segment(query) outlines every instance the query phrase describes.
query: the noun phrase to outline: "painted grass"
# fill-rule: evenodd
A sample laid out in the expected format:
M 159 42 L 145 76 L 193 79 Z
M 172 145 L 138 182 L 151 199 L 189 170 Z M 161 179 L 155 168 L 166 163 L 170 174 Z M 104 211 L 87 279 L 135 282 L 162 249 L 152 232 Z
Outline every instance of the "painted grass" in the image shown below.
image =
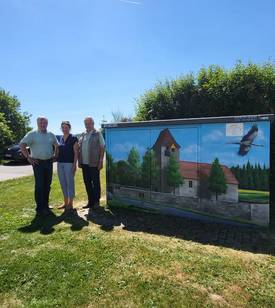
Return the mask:
M 160 217 L 162 222 L 159 234 L 153 232 L 147 224 L 147 230 L 139 228 L 128 230 L 119 221 L 111 227 L 105 226 L 98 220 L 87 222 L 80 217 L 76 222 L 69 219 L 59 220 L 60 211 L 55 210 L 56 217 L 49 218 L 49 221 L 29 227 L 34 215 L 33 186 L 32 176 L 0 183 L 0 307 L 203 307 L 273 307 L 275 300 L 275 256 L 264 253 L 256 253 L 219 246 L 203 244 L 198 241 L 189 239 L 187 235 L 180 237 L 169 228 L 164 217 Z M 54 178 L 50 204 L 59 205 L 62 201 L 61 193 L 56 176 Z M 85 192 L 80 173 L 77 172 L 77 202 L 79 206 L 85 203 Z M 131 213 L 132 220 L 138 225 L 142 218 L 140 213 Z M 178 220 L 178 224 L 187 224 L 184 220 Z M 121 217 L 126 220 L 127 211 Z M 156 215 L 148 219 L 158 220 Z
M 269 201 L 269 195 L 270 195 L 268 191 L 249 190 L 240 189 L 239 192 L 239 200 L 242 201 L 260 202 L 264 203 L 268 203 Z

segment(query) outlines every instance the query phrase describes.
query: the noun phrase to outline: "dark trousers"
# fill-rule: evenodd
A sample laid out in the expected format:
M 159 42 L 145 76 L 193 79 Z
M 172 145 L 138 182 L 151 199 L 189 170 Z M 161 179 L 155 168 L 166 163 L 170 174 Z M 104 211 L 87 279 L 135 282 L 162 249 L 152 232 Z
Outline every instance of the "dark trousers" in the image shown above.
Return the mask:
M 100 182 L 100 173 L 97 167 L 90 167 L 90 166 L 86 164 L 81 164 L 82 169 L 83 181 L 84 181 L 88 197 L 88 203 L 90 207 L 94 206 L 96 204 L 94 203 L 99 203 L 101 191 Z
M 34 175 L 35 179 L 35 191 L 36 211 L 39 213 L 49 209 L 49 197 L 52 179 L 53 169 L 53 164 L 52 160 L 38 160 L 38 164 L 33 166 Z

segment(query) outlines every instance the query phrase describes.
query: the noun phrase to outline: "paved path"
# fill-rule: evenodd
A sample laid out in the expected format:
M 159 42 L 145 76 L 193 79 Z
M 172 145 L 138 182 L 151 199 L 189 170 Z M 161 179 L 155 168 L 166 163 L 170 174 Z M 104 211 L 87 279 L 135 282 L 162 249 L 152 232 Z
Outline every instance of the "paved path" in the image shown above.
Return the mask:
M 31 165 L 27 165 L 14 163 L 8 163 L 4 165 L 0 165 L 0 181 L 5 181 L 5 180 L 17 178 L 25 176 L 32 175 L 33 173 L 32 167 Z M 54 165 L 54 170 L 56 170 L 56 162 Z

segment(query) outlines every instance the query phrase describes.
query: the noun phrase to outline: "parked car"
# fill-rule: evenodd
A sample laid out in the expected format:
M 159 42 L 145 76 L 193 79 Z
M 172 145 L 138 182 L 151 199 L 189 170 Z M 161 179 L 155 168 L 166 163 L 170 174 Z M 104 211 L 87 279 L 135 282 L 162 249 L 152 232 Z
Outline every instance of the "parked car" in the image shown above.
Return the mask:
M 5 149 L 4 152 L 3 159 L 9 161 L 24 162 L 28 161 L 26 159 L 21 152 L 19 144 L 14 144 Z M 61 135 L 56 135 L 58 142 L 60 142 Z M 27 149 L 30 154 L 30 150 L 28 146 Z
M 13 161 L 21 162 L 25 162 L 27 161 L 26 159 L 23 155 L 18 144 L 13 144 L 15 145 L 12 145 L 6 149 L 4 151 L 4 160 Z M 28 148 L 27 148 L 29 152 L 30 154 L 30 149 Z

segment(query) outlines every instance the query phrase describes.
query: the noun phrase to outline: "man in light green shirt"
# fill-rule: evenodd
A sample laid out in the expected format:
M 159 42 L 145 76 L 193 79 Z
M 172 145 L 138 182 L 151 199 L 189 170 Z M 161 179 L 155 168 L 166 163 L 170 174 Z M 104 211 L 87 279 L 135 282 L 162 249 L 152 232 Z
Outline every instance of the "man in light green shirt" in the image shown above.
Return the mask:
M 28 132 L 25 136 L 21 141 L 20 143 L 29 146 L 31 151 L 30 158 L 34 159 L 45 160 L 52 158 L 54 154 L 54 147 L 58 142 L 56 137 L 53 133 L 49 132 L 43 132 L 39 130 Z
M 35 180 L 35 193 L 36 209 L 37 215 L 45 215 L 50 213 L 49 208 L 49 196 L 52 179 L 53 167 L 53 161 L 58 155 L 58 142 L 56 136 L 52 133 L 47 131 L 48 122 L 47 118 L 43 117 L 39 117 L 37 120 L 38 129 L 30 132 L 21 140 L 20 144 L 20 148 L 22 153 L 33 167 L 34 174 Z M 26 146 L 29 146 L 31 152 L 30 156 Z

